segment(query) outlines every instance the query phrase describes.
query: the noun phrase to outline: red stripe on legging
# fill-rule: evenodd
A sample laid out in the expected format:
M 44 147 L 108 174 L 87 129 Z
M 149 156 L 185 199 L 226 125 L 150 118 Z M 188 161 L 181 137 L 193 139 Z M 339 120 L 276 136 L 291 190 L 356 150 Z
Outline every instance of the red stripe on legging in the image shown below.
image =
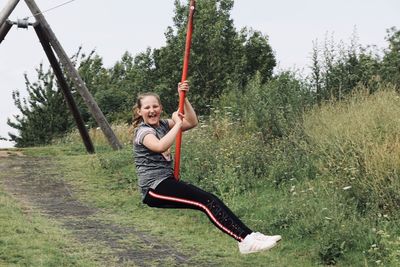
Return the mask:
M 201 203 L 185 199 L 167 196 L 160 195 L 151 191 L 149 191 L 149 193 L 152 197 L 160 199 L 178 202 L 188 204 L 202 208 L 210 217 L 215 224 L 216 224 L 224 231 L 228 234 L 232 236 L 236 239 L 241 241 L 244 239 L 236 235 L 231 231 L 225 227 L 218 221 L 207 207 Z

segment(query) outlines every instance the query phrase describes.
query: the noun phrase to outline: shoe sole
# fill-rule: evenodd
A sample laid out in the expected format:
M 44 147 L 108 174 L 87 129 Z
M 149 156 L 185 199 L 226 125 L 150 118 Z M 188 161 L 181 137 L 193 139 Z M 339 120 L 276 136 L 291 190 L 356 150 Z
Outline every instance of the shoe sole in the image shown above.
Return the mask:
M 280 243 L 281 239 L 277 241 L 273 244 L 273 245 L 267 248 L 265 248 L 261 250 L 252 251 L 246 252 L 239 252 L 244 255 L 260 252 L 267 251 L 275 247 L 278 243 L 279 241 Z

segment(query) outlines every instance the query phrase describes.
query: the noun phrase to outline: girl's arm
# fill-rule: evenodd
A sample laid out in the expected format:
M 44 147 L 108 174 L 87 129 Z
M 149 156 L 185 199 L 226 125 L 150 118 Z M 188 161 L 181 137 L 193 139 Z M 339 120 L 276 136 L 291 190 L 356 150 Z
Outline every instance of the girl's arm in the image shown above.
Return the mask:
M 198 122 L 197 116 L 194 109 L 188 99 L 188 98 L 185 97 L 184 108 L 184 115 L 182 127 L 182 131 L 185 131 L 193 128 L 197 126 Z M 189 86 L 188 81 L 184 81 L 183 83 L 179 83 L 178 86 L 178 92 L 180 91 L 184 91 L 187 93 L 189 90 Z M 172 120 L 168 120 L 169 122 L 169 126 L 171 129 L 174 125 L 174 121 Z
M 193 128 L 197 126 L 198 122 L 197 116 L 191 104 L 187 98 L 185 98 L 184 109 L 185 115 L 183 120 L 182 131 L 185 131 Z
M 183 126 L 183 122 L 181 118 L 178 114 L 177 112 L 174 112 L 172 119 L 173 126 L 165 136 L 160 139 L 159 139 L 153 134 L 148 134 L 144 137 L 143 141 L 143 145 L 145 146 L 152 151 L 158 153 L 162 153 L 166 151 L 171 147 L 175 140 L 176 136 L 178 133 L 180 128 Z

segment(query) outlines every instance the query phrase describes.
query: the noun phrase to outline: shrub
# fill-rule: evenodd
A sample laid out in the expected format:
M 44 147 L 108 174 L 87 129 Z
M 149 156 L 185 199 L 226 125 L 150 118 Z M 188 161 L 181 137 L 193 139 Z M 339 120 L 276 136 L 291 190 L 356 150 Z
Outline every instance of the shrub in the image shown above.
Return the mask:
M 267 83 L 262 84 L 260 75 L 255 75 L 246 88 L 244 92 L 233 90 L 221 97 L 220 104 L 220 108 L 228 106 L 231 107 L 231 111 L 243 124 L 246 131 L 261 133 L 265 142 L 275 138 L 280 138 L 289 135 L 294 127 L 299 123 L 304 109 L 310 105 L 311 101 L 311 96 L 304 84 L 294 77 L 294 74 L 287 72 L 283 72 Z

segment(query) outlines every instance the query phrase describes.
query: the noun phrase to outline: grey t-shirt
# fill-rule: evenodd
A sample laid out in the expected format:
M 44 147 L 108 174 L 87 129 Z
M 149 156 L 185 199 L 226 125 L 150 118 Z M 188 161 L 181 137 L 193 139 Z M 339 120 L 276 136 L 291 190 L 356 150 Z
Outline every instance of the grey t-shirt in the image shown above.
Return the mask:
M 142 196 L 144 197 L 150 188 L 155 189 L 160 182 L 167 178 L 173 177 L 173 168 L 170 149 L 162 153 L 153 152 L 143 145 L 143 140 L 146 135 L 151 134 L 155 135 L 159 140 L 168 133 L 169 129 L 168 119 L 162 119 L 158 127 L 153 127 L 142 122 L 135 131 L 134 140 L 135 162 L 138 178 L 138 184 L 141 190 Z

